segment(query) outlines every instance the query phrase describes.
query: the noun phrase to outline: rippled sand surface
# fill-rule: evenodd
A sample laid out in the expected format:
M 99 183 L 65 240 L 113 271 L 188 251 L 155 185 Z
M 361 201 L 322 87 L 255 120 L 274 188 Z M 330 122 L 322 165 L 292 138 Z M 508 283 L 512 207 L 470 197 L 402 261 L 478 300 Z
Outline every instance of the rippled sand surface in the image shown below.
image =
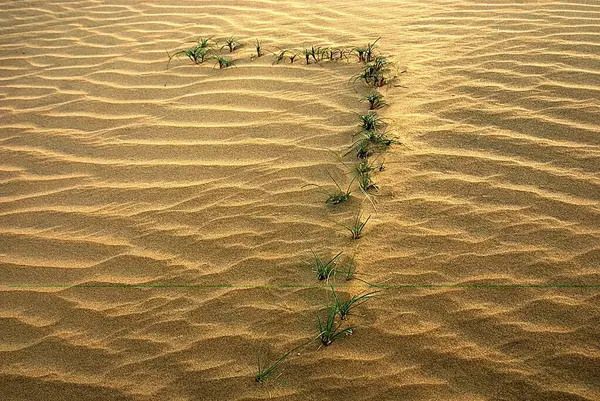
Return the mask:
M 0 398 L 6 400 L 600 400 L 600 382 L 600 5 L 597 1 L 298 1 L 84 1 L 2 1 L 0 22 Z M 390 106 L 379 111 L 399 141 L 382 159 L 386 168 L 375 176 L 380 188 L 372 206 L 355 187 L 350 202 L 333 207 L 325 205 L 325 196 L 306 183 L 333 187 L 327 171 L 345 187 L 352 177 L 335 155 L 351 143 L 364 89 L 348 82 L 361 68 L 356 62 L 273 64 L 272 54 L 251 60 L 256 37 L 268 51 L 309 46 L 359 46 L 380 37 L 379 49 L 405 70 L 396 86 L 382 90 Z M 354 255 L 362 280 L 387 286 L 377 297 L 357 307 L 351 322 L 355 333 L 320 349 L 315 342 L 293 353 L 264 384 L 254 383 L 259 358 L 267 363 L 317 334 L 316 315 L 328 299 L 328 289 L 302 261 L 311 258 L 311 249 L 323 255 Z M 175 59 L 167 70 L 167 53 L 210 35 L 219 40 L 235 35 L 246 45 L 234 53 L 236 67 L 223 70 Z M 350 241 L 344 228 L 360 208 L 371 217 L 362 240 Z M 340 294 L 360 294 L 368 285 L 337 278 Z

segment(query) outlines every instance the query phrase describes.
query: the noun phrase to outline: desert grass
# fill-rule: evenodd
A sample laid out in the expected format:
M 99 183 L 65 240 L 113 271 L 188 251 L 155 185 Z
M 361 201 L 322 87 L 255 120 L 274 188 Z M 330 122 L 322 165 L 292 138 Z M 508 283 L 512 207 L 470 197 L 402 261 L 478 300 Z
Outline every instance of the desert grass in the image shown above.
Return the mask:
M 380 116 L 374 110 L 366 114 L 360 114 L 358 115 L 360 122 L 360 127 L 361 131 L 368 131 L 375 130 L 383 126 L 383 122 Z
M 268 366 L 263 366 L 259 358 L 258 368 L 258 372 L 255 378 L 255 382 L 262 383 L 269 378 L 278 366 L 287 358 L 296 351 L 301 348 L 308 345 L 313 342 L 320 337 L 320 335 L 316 337 L 295 347 L 291 349 L 285 353 L 276 361 L 272 364 Z
M 318 323 L 319 335 L 321 340 L 321 344 L 328 347 L 337 338 L 347 335 L 350 335 L 354 332 L 352 327 L 341 328 L 342 324 L 341 322 L 337 323 L 338 310 L 335 305 L 326 305 L 326 315 L 323 320 L 319 314 L 318 317 Z
M 230 53 L 242 46 L 242 45 L 237 39 L 232 36 L 231 37 L 225 40 L 225 44 L 221 47 L 221 50 L 227 47 L 228 48 Z
M 313 256 L 313 260 L 310 262 L 304 262 L 311 266 L 316 274 L 318 280 L 320 281 L 327 280 L 336 273 L 336 265 L 338 261 L 342 254 L 342 252 L 337 253 L 337 254 L 328 260 L 321 257 L 312 250 Z
M 357 181 L 360 189 L 365 195 L 369 195 L 369 191 L 373 190 L 378 192 L 379 188 L 379 187 L 373 180 L 370 173 L 363 173 L 357 175 Z
M 331 192 L 328 191 L 324 188 L 316 184 L 308 184 L 303 186 L 303 188 L 309 186 L 314 186 L 318 188 L 322 192 L 328 196 L 325 202 L 327 204 L 337 205 L 350 199 L 351 193 L 351 188 L 354 178 L 350 182 L 345 192 L 329 172 L 327 173 L 333 181 L 336 187 L 337 191 Z
M 363 138 L 356 141 L 350 146 L 348 151 L 343 155 L 346 156 L 354 151 L 356 153 L 356 157 L 360 160 L 367 160 L 374 153 L 369 141 Z
M 286 50 L 281 50 L 277 53 L 273 53 L 275 56 L 275 62 L 274 60 L 273 64 L 278 64 L 285 59 L 286 54 L 290 51 Z
M 356 53 L 359 62 L 370 63 L 375 57 L 375 52 L 374 50 L 378 41 L 382 38 L 380 37 L 371 43 L 368 43 L 366 47 L 355 47 L 352 51 Z
M 359 239 L 363 236 L 363 231 L 371 216 L 368 216 L 365 220 L 361 220 L 362 212 L 359 212 L 354 218 L 349 226 L 344 226 L 351 234 L 351 239 Z
M 257 53 L 257 57 L 261 57 L 263 55 L 261 43 L 259 39 L 256 39 L 255 46 L 256 51 Z
M 228 67 L 233 66 L 233 61 L 224 57 L 216 55 L 215 55 L 211 57 L 216 61 L 215 65 L 219 64 L 219 69 L 227 68 Z
M 374 291 L 360 295 L 353 296 L 345 300 L 341 300 L 339 295 L 333 286 L 331 288 L 334 299 L 334 307 L 339 315 L 341 320 L 346 320 L 349 316 L 353 308 L 365 302 L 374 297 L 373 295 L 382 291 Z
M 385 106 L 387 104 L 383 99 L 383 95 L 376 91 L 374 91 L 367 93 L 361 100 L 369 103 L 369 110 L 375 110 Z

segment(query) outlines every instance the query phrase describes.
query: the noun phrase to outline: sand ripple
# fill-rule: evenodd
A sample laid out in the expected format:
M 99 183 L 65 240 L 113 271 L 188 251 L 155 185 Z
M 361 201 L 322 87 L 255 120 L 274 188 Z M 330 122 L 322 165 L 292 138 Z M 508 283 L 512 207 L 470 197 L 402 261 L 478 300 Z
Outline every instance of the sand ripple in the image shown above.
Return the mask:
M 0 21 L 0 260 L 0 392 L 5 400 L 254 400 L 258 399 L 447 400 L 600 400 L 600 355 L 596 344 L 600 322 L 600 100 L 600 5 L 595 1 L 514 2 L 434 1 L 325 2 L 257 1 L 163 2 L 82 0 L 51 2 L 2 2 Z M 252 382 L 259 356 L 271 360 L 315 334 L 315 316 L 327 294 L 303 262 L 311 250 L 354 252 L 340 223 L 349 220 L 362 203 L 361 196 L 336 209 L 325 208 L 323 195 L 303 184 L 331 185 L 327 170 L 340 182 L 349 182 L 348 170 L 331 154 L 350 144 L 360 96 L 347 81 L 359 69 L 355 63 L 272 65 L 272 56 L 250 60 L 255 37 L 269 50 L 310 46 L 361 45 L 380 36 L 382 50 L 408 69 L 399 86 L 383 91 L 390 106 L 381 111 L 402 144 L 385 156 L 385 170 L 376 176 L 382 190 L 355 259 L 366 280 L 390 286 L 376 299 L 360 307 L 354 335 L 326 349 L 306 348 L 280 367 L 281 378 L 261 386 Z M 168 70 L 166 53 L 210 34 L 222 39 L 234 34 L 247 44 L 234 54 L 238 65 L 225 71 L 173 59 Z M 361 292 L 361 283 L 341 290 Z

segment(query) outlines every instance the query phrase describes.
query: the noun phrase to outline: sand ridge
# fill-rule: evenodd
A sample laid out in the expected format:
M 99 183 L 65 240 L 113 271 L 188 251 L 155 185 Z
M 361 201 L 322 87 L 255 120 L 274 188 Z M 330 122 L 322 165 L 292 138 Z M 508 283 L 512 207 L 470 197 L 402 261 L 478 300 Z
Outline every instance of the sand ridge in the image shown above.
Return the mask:
M 600 7 L 595 1 L 556 2 L 380 1 L 367 7 L 362 1 L 296 2 L 248 1 L 159 2 L 54 1 L 3 2 L 0 29 L 0 339 L 0 389 L 5 399 L 190 400 L 298 399 L 413 400 L 599 400 L 597 335 L 600 276 L 599 160 L 600 64 L 598 34 Z M 266 49 L 363 45 L 381 35 L 381 50 L 407 69 L 399 87 L 382 90 L 390 106 L 380 111 L 402 144 L 384 156 L 385 170 L 376 176 L 382 191 L 356 255 L 357 267 L 367 280 L 389 286 L 381 296 L 360 306 L 353 335 L 324 349 L 306 348 L 280 366 L 278 379 L 259 385 L 253 382 L 259 356 L 272 360 L 316 333 L 316 315 L 327 293 L 303 263 L 312 248 L 333 255 L 343 247 L 347 256 L 355 249 L 337 223 L 349 221 L 363 202 L 360 195 L 338 208 L 325 207 L 323 194 L 302 186 L 309 183 L 331 186 L 327 170 L 342 184 L 351 178 L 330 150 L 348 147 L 361 103 L 348 78 L 360 70 L 356 63 L 272 65 L 273 55 L 251 60 L 254 39 L 261 38 Z M 222 41 L 234 34 L 246 45 L 234 53 L 237 67 L 221 70 L 174 59 L 167 70 L 167 50 L 180 49 L 209 34 Z

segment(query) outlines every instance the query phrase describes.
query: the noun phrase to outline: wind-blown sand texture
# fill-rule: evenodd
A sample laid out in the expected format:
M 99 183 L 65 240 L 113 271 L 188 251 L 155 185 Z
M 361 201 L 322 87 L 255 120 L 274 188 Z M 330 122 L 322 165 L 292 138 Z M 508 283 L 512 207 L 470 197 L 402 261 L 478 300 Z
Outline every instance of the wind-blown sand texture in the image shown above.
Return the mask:
M 83 1 L 2 1 L 0 20 L 0 264 L 0 399 L 10 400 L 600 400 L 600 288 L 600 3 L 596 1 L 319 1 Z M 398 86 L 381 90 L 390 106 L 379 111 L 401 143 L 385 155 L 386 169 L 375 176 L 381 188 L 374 210 L 355 189 L 351 203 L 326 207 L 324 194 L 302 185 L 313 183 L 331 188 L 330 172 L 344 187 L 351 177 L 333 153 L 349 145 L 359 111 L 366 110 L 348 79 L 361 69 L 356 62 L 272 65 L 273 55 L 250 60 L 256 37 L 267 50 L 308 46 L 359 46 L 382 36 L 379 49 L 407 69 Z M 356 267 L 366 281 L 392 286 L 356 309 L 354 334 L 319 350 L 315 342 L 288 358 L 266 383 L 254 383 L 259 358 L 272 363 L 283 353 L 317 334 L 316 315 L 327 299 L 327 288 L 302 261 L 310 258 L 312 248 L 324 255 L 353 254 L 357 242 Z M 210 34 L 221 40 L 235 34 L 246 45 L 233 54 L 237 67 L 221 70 L 175 58 L 167 71 L 167 51 L 183 48 Z M 347 224 L 361 206 L 372 217 L 361 240 L 352 242 L 340 224 Z M 357 294 L 366 289 L 360 281 L 338 282 L 340 291 Z

